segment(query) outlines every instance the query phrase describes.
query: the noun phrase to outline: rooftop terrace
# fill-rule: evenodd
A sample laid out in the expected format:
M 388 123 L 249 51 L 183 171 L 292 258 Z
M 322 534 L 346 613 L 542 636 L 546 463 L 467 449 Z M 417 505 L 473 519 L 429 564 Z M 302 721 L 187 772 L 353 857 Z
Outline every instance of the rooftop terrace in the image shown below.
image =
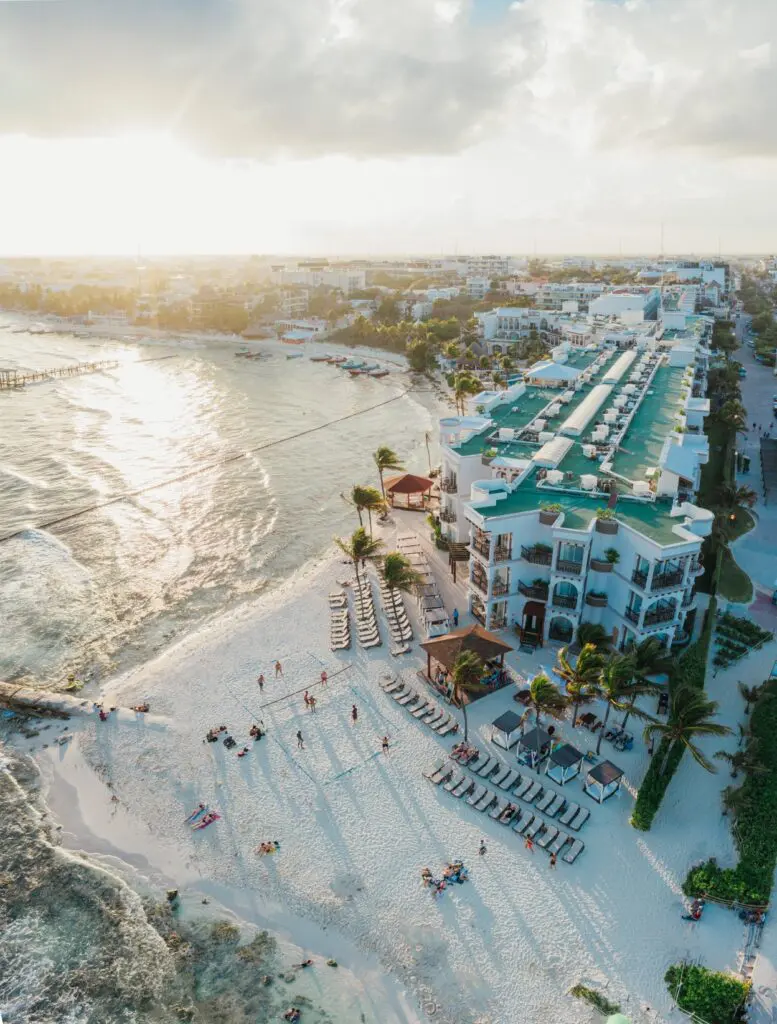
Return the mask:
M 684 367 L 673 367 L 663 366 L 658 368 L 650 389 L 645 396 L 631 423 L 620 448 L 613 458 L 613 472 L 631 480 L 644 480 L 648 468 L 656 467 L 665 441 L 677 424 L 675 417 L 682 404 L 681 396 Z

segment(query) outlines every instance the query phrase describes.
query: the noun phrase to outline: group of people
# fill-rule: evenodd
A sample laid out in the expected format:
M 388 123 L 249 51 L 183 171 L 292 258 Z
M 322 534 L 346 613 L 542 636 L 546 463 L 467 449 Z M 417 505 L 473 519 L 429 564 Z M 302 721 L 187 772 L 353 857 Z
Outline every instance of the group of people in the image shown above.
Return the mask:
M 690 913 L 682 915 L 683 919 L 696 922 L 700 920 L 702 915 L 705 904 L 704 900 L 701 898 L 696 898 L 692 901 L 689 912 Z
M 467 742 L 462 741 L 453 746 L 451 757 L 456 760 L 465 765 L 479 756 L 478 748 Z
M 421 875 L 422 884 L 431 889 L 435 895 L 441 895 L 450 884 L 462 884 L 468 880 L 468 872 L 461 861 L 449 863 L 445 868 L 440 879 L 434 877 L 432 871 L 427 867 L 422 870 Z
M 283 677 L 283 669 L 280 660 L 275 660 L 274 669 L 275 679 L 279 676 Z M 263 673 L 260 673 L 257 678 L 257 682 L 260 692 L 262 692 L 266 681 Z
M 280 845 L 279 841 L 264 841 L 256 848 L 255 852 L 260 855 L 274 854 L 280 850 Z
M 227 726 L 223 725 L 209 729 L 206 735 L 206 742 L 211 743 L 216 743 L 223 736 L 222 742 L 226 749 L 230 750 L 237 746 L 237 741 L 228 733 Z M 249 734 L 250 738 L 258 742 L 267 733 L 262 728 L 263 723 L 254 723 L 249 730 Z M 240 758 L 245 757 L 249 752 L 250 748 L 245 746 L 236 754 Z

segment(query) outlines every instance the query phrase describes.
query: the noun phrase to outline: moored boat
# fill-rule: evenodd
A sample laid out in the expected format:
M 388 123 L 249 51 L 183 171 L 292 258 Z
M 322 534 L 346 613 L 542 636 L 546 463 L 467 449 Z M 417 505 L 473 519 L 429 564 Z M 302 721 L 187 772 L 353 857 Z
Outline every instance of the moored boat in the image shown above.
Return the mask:
M 384 377 L 388 375 L 390 371 L 385 368 L 379 368 L 369 372 L 369 376 L 376 378 Z
M 348 358 L 342 355 L 339 355 L 329 357 L 327 361 L 331 364 L 335 365 L 339 365 L 345 363 Z
M 363 361 L 353 360 L 349 360 L 340 364 L 341 368 L 348 370 L 362 369 L 365 365 Z
M 332 359 L 331 355 L 325 353 L 323 354 L 313 355 L 309 357 L 310 361 L 317 362 L 330 362 Z

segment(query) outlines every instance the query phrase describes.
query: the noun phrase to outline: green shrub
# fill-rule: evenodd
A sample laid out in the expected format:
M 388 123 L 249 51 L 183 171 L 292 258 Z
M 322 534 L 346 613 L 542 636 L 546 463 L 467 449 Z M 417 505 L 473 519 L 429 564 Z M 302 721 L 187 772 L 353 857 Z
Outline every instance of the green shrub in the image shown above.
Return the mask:
M 737 794 L 734 837 L 740 858 L 736 868 L 720 869 L 714 858 L 691 869 L 683 885 L 684 891 L 689 895 L 707 894 L 718 899 L 760 906 L 769 902 L 777 859 L 777 833 L 773 825 L 777 818 L 777 698 L 777 680 L 769 680 L 764 683 L 751 714 L 750 725 L 751 735 L 757 743 L 759 766 L 767 770 L 749 774 L 745 768 L 745 779 Z
M 569 994 L 577 998 L 584 1000 L 597 1009 L 604 1015 L 609 1016 L 617 1013 L 621 1010 L 619 1005 L 611 1002 L 595 990 L 583 985 L 579 984 L 570 989 Z
M 742 981 L 732 975 L 711 971 L 699 965 L 681 963 L 670 966 L 665 975 L 665 981 L 671 994 L 681 1009 L 690 1014 L 695 1014 L 708 1024 L 736 1024 L 744 1019 L 744 1004 L 750 989 L 750 983 Z

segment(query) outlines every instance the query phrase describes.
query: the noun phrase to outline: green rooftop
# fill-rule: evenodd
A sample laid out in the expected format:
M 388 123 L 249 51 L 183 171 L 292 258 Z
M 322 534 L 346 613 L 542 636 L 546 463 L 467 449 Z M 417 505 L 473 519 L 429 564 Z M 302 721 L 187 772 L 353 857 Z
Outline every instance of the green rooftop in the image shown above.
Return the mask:
M 662 366 L 657 370 L 650 387 L 634 417 L 613 460 L 613 472 L 631 480 L 645 480 L 646 469 L 657 466 L 666 438 L 670 436 L 676 424 L 675 417 L 682 404 L 681 393 L 685 368 Z

